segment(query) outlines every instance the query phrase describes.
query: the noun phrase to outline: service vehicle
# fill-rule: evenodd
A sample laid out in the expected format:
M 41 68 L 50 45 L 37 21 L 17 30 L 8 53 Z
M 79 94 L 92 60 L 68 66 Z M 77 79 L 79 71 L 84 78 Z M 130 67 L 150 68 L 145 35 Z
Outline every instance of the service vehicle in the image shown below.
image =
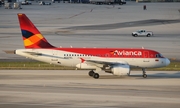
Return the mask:
M 20 3 L 23 5 L 32 5 L 32 2 L 30 1 L 26 1 L 24 0 Z
M 139 36 L 147 36 L 148 37 L 153 36 L 153 32 L 151 31 L 147 31 L 142 29 L 134 32 L 132 32 L 132 36 L 136 37 Z
M 49 2 L 40 1 L 39 4 L 40 5 L 51 5 L 51 3 Z

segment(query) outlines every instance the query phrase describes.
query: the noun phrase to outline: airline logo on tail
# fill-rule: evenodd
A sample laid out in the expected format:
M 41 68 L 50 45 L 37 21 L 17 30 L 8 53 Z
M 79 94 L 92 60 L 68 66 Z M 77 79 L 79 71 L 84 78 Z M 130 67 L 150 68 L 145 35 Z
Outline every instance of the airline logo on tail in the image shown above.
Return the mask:
M 53 48 L 55 47 L 51 45 L 43 36 L 34 25 L 25 14 L 18 14 L 18 18 L 20 23 L 20 26 L 21 30 L 24 43 L 25 48 Z

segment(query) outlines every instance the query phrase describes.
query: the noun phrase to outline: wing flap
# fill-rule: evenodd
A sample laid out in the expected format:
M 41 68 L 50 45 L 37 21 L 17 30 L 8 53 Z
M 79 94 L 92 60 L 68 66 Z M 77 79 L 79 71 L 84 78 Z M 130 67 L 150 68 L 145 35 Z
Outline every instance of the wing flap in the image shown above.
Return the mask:
M 93 65 L 99 67 L 105 67 L 117 64 L 119 64 L 123 65 L 128 64 L 127 62 L 123 61 L 115 61 L 117 62 L 113 61 L 107 61 L 93 60 L 85 60 L 87 64 Z

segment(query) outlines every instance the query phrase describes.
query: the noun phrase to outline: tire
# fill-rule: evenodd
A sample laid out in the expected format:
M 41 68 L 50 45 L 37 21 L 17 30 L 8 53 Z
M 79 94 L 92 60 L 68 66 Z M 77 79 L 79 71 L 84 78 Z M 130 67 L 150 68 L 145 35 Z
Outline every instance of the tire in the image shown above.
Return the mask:
M 134 36 L 133 32 L 132 35 L 133 36 Z
M 147 37 L 150 37 L 152 35 L 148 34 L 147 33 Z
M 99 74 L 98 73 L 94 73 L 93 77 L 96 79 L 100 78 L 99 77 Z
M 139 35 L 135 34 L 134 33 L 134 37 L 137 37 Z
M 89 76 L 92 76 L 90 77 L 94 76 L 94 71 L 89 71 Z
M 143 74 L 143 78 L 147 78 L 147 75 L 145 74 Z

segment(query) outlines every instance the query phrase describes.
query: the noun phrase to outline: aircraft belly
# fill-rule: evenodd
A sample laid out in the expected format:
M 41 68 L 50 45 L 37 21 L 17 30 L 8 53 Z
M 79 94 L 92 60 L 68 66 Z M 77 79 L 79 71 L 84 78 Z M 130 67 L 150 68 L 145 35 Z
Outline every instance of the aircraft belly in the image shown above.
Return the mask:
M 130 58 L 132 59 L 128 59 L 126 60 L 130 66 L 135 67 L 149 68 L 154 66 L 154 63 L 150 60 L 148 59 L 144 60 L 144 58 Z
M 58 59 L 59 64 L 61 64 L 65 66 L 75 67 L 78 63 L 80 63 L 82 62 L 78 59 Z

